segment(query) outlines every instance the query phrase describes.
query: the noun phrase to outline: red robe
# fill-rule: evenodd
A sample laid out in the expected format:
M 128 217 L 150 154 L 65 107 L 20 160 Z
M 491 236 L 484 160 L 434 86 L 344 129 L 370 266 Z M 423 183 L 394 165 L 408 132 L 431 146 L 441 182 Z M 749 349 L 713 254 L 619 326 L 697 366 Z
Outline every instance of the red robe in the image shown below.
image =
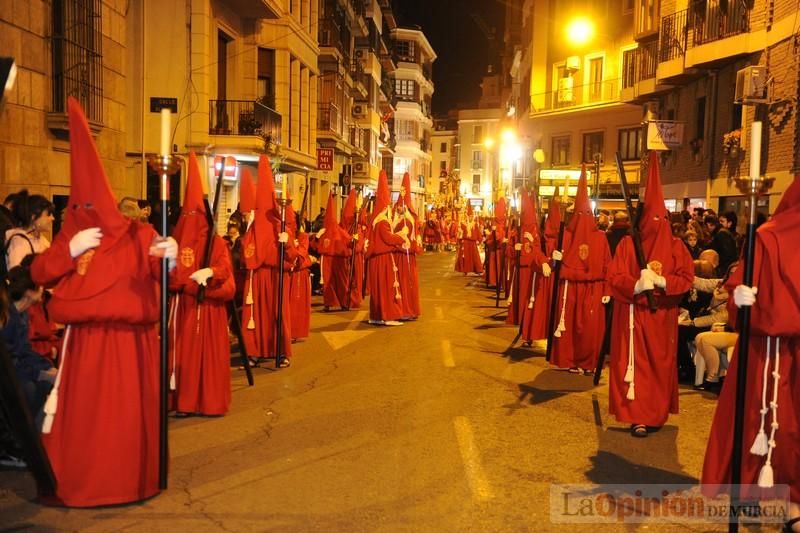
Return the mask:
M 458 247 L 455 268 L 455 272 L 483 274 L 483 265 L 481 261 L 477 243 L 481 240 L 481 235 L 480 226 L 476 221 L 469 224 L 461 223 L 461 236 Z
M 54 503 L 77 507 L 118 504 L 145 499 L 158 493 L 159 350 L 156 324 L 159 316 L 157 280 L 160 276 L 160 260 L 149 256 L 149 249 L 156 234 L 152 226 L 131 221 L 112 244 L 85 253 L 73 260 L 70 255 L 68 230 L 60 232 L 49 249 L 35 258 L 31 270 L 34 283 L 55 287 L 49 309 L 52 320 L 67 325 L 57 410 L 50 433 L 41 436 L 58 483 Z
M 485 241 L 485 249 L 488 256 L 487 261 L 488 268 L 486 269 L 485 276 L 487 287 L 493 288 L 497 285 L 499 277 L 502 275 L 503 263 L 502 251 L 504 246 L 503 240 L 505 239 L 505 230 L 501 225 L 497 225 L 495 230 L 490 229 Z
M 789 484 L 791 502 L 800 503 L 800 368 L 800 300 L 798 268 L 800 264 L 800 249 L 796 246 L 798 222 L 800 218 L 800 180 L 786 192 L 771 220 L 760 227 L 756 236 L 753 285 L 759 288 L 752 310 L 745 400 L 742 467 L 742 485 L 756 485 L 767 457 L 751 453 L 750 449 L 762 424 L 761 414 L 765 367 L 768 360 L 766 379 L 766 413 L 763 420 L 766 438 L 771 437 L 771 423 L 777 419 L 778 426 L 773 436 L 775 444 L 770 458 L 775 484 Z M 729 484 L 733 442 L 733 429 L 739 357 L 734 355 L 717 406 L 706 451 L 702 481 L 708 493 L 718 492 L 710 484 Z M 778 365 L 777 408 L 773 411 L 770 406 L 775 390 L 775 365 L 778 340 L 780 357 Z M 727 285 L 730 292 L 743 281 L 743 270 L 741 266 L 731 277 Z M 729 301 L 729 323 L 736 325 L 737 310 L 732 297 Z M 758 490 L 742 492 L 744 498 L 759 498 Z M 767 339 L 771 347 L 767 353 Z
M 665 265 L 663 275 L 666 279 L 666 291 L 658 288 L 654 291 L 658 307 L 655 313 L 649 311 L 644 293 L 634 296 L 634 287 L 639 277 L 639 268 L 630 236 L 625 236 L 620 242 L 608 271 L 608 282 L 614 303 L 611 337 L 609 378 L 609 411 L 621 422 L 658 427 L 663 426 L 669 414 L 678 412 L 677 351 L 678 323 L 678 305 L 682 295 L 691 288 L 694 277 L 693 261 L 682 241 L 671 237 L 671 248 L 653 250 L 646 256 L 649 262 L 656 260 Z M 629 386 L 624 380 L 628 363 L 629 343 L 629 307 L 633 302 L 635 399 L 630 401 L 626 397 Z
M 560 271 L 560 283 L 556 311 L 559 323 L 563 315 L 566 330 L 559 332 L 561 336 L 554 336 L 554 344 L 550 364 L 563 368 L 577 368 L 594 371 L 605 334 L 605 308 L 601 301 L 603 296 L 608 295 L 605 279 L 607 268 L 611 261 L 611 255 L 605 233 L 594 231 L 589 234 L 587 242 L 577 243 L 570 232 L 565 235 L 564 249 L 569 250 L 574 246 L 588 245 L 588 267 L 579 260 L 570 261 L 570 254 L 566 253 Z M 563 300 L 566 288 L 566 301 Z
M 517 277 L 519 284 L 519 291 L 512 287 L 512 299 L 506 323 L 518 325 L 521 315 L 526 324 L 530 324 L 533 307 L 530 300 L 534 273 L 538 286 L 539 279 L 543 277 L 541 267 L 548 260 L 542 252 L 538 232 L 532 234 L 535 240 L 523 239 L 519 262 L 520 271 Z M 514 251 L 515 257 L 518 252 Z
M 310 268 L 312 264 L 308 253 L 309 237 L 308 233 L 301 233 L 297 238 L 297 251 L 298 255 L 290 277 L 291 282 L 290 293 L 291 325 L 291 339 L 307 338 L 309 334 L 311 305 L 311 291 Z
M 549 278 L 542 275 L 541 262 L 535 271 L 536 279 L 533 288 L 533 298 L 529 298 L 527 302 L 527 310 L 524 317 L 523 338 L 528 342 L 548 337 L 549 314 L 552 295 L 552 274 Z M 554 262 L 549 259 L 556 248 L 557 238 L 545 235 L 545 247 L 547 255 L 543 257 L 553 270 Z M 529 272 L 529 277 L 533 279 L 533 273 Z
M 228 410 L 231 398 L 230 381 L 230 343 L 227 326 L 228 317 L 226 304 L 235 296 L 235 282 L 230 254 L 224 240 L 218 236 L 214 236 L 210 268 L 215 272 L 207 284 L 205 298 L 198 311 L 197 293 L 199 286 L 193 280 L 184 278 L 179 282 L 174 270 L 170 289 L 178 293 L 173 297 L 172 310 L 174 317 L 171 327 L 171 347 L 173 352 L 169 363 L 174 369 L 176 387 L 173 398 L 173 409 L 179 412 L 209 415 L 224 415 Z M 179 261 L 184 258 L 179 252 Z
M 410 243 L 410 248 L 394 252 L 394 260 L 398 270 L 398 277 L 400 285 L 401 301 L 403 312 L 403 318 L 416 318 L 421 314 L 417 260 L 417 254 L 422 250 L 418 237 L 418 229 L 416 219 L 410 215 L 395 224 L 394 232 L 398 233 L 404 225 L 408 230 L 408 236 Z
M 402 237 L 392 233 L 388 220 L 383 220 L 375 224 L 371 232 L 367 253 L 368 267 L 368 282 L 370 298 L 370 320 L 398 320 L 404 316 L 398 277 L 395 270 L 397 266 L 392 252 L 399 250 L 404 242 Z

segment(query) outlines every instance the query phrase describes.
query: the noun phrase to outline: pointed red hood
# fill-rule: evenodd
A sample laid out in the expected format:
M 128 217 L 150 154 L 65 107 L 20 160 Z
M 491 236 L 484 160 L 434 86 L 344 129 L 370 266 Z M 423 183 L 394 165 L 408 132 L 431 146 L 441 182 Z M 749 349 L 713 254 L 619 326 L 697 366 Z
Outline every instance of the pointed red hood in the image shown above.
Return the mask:
M 404 205 L 407 210 L 411 213 L 415 219 L 418 218 L 411 196 L 411 191 L 410 174 L 406 172 L 403 177 L 400 194 L 398 198 L 397 205 Z
M 70 133 L 70 164 L 71 180 L 70 193 L 64 221 L 61 231 L 70 238 L 79 231 L 93 227 L 100 227 L 104 235 L 99 250 L 108 247 L 127 230 L 130 221 L 119 212 L 116 200 L 109 183 L 83 111 L 78 102 L 74 98 L 68 97 L 68 117 Z
M 189 277 L 192 273 L 201 268 L 204 257 L 208 233 L 208 220 L 204 203 L 202 185 L 199 165 L 195 153 L 190 151 L 187 167 L 187 182 L 181 214 L 174 231 L 173 236 L 179 244 L 179 259 L 176 270 L 172 274 L 173 283 L 183 285 L 189 282 Z
M 585 166 L 583 166 L 578 184 L 576 199 L 574 206 L 574 211 L 567 228 L 568 233 L 565 239 L 566 248 L 564 254 L 563 265 L 581 273 L 576 279 L 585 280 L 604 279 L 606 262 L 611 257 L 607 254 L 608 248 L 608 242 L 604 233 L 597 229 L 588 194 L 587 182 Z M 569 273 L 565 279 L 570 279 Z
M 320 254 L 327 255 L 342 255 L 345 248 L 349 240 L 348 233 L 343 230 L 338 223 L 337 218 L 334 196 L 332 192 L 329 194 L 324 221 L 324 226 L 325 231 L 320 238 L 317 248 Z
M 343 207 L 341 223 L 342 228 L 349 232 L 355 223 L 356 215 L 358 191 L 353 188 L 350 191 Z
M 556 239 L 558 235 L 561 222 L 560 201 L 557 196 L 554 195 L 549 201 L 548 212 L 545 223 L 544 233 L 547 238 Z
M 673 238 L 669 213 L 665 206 L 660 176 L 658 151 L 651 151 L 649 161 L 644 203 L 638 223 L 638 228 L 640 233 L 645 256 L 648 262 L 655 260 L 661 264 L 662 276 L 673 272 L 674 265 L 671 251 Z
M 523 188 L 520 189 L 521 211 L 521 222 L 522 232 L 527 231 L 534 234 L 534 230 L 538 232 L 538 228 L 535 204 L 534 201 L 535 196 Z
M 255 209 L 255 204 L 256 190 L 250 169 L 245 168 L 242 172 L 240 184 L 240 212 L 246 214 Z
M 277 205 L 275 197 L 274 179 L 270 161 L 267 156 L 262 154 L 259 159 L 258 172 L 259 178 L 256 193 L 256 202 L 255 209 L 265 213 L 275 209 Z
M 500 198 L 497 202 L 495 208 L 495 219 L 498 226 L 504 226 L 506 221 L 507 215 L 506 202 L 505 198 Z
M 468 201 L 466 209 L 466 215 L 469 219 L 470 218 L 473 216 L 473 210 L 471 202 Z
M 391 199 L 389 191 L 387 173 L 383 170 L 381 170 L 379 176 L 378 185 L 372 215 L 372 222 L 373 226 L 382 220 L 385 220 L 391 224 L 391 214 L 386 212 L 387 210 L 391 211 Z
M 276 233 L 274 228 L 276 203 L 274 193 L 274 184 L 270 162 L 266 155 L 262 155 L 259 160 L 258 171 L 259 179 L 257 185 L 254 220 L 244 237 L 242 243 L 245 259 L 245 264 L 248 269 L 253 270 L 265 265 L 270 256 L 270 252 L 277 246 Z

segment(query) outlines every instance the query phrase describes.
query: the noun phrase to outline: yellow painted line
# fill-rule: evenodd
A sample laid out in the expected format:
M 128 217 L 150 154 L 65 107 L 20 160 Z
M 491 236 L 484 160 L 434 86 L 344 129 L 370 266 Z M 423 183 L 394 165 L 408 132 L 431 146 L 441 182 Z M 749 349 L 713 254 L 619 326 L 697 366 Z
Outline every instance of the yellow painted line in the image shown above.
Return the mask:
M 449 339 L 444 339 L 441 341 L 443 362 L 445 367 L 451 368 L 455 367 L 455 363 L 452 352 L 452 348 L 451 343 Z
M 357 312 L 355 316 L 351 321 L 345 328 L 345 330 L 353 330 L 362 322 L 367 318 L 369 312 L 367 310 L 363 310 Z
M 474 501 L 486 501 L 494 497 L 482 466 L 479 453 L 474 440 L 472 429 L 469 422 L 465 416 L 459 416 L 454 419 L 454 426 L 462 459 L 464 464 L 466 477 L 472 493 Z

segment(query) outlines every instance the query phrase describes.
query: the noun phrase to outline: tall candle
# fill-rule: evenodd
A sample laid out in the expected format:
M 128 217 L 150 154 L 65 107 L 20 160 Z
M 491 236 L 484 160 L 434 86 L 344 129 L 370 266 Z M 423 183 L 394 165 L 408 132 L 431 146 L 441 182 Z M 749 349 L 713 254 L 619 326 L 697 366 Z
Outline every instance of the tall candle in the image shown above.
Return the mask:
M 750 167 L 750 178 L 758 178 L 760 174 L 761 145 L 762 135 L 762 121 L 754 121 L 751 126 Z
M 287 187 L 288 177 L 285 173 L 282 178 L 282 198 L 285 199 L 287 198 Z
M 160 149 L 160 155 L 165 156 L 169 155 L 172 152 L 171 147 L 171 130 L 170 126 L 171 116 L 171 109 L 161 109 L 161 126 Z

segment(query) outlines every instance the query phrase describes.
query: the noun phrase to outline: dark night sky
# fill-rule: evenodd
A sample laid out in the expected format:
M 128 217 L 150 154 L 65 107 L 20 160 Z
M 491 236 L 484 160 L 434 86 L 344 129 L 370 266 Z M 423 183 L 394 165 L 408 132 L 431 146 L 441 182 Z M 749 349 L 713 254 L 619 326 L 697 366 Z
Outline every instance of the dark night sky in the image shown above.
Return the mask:
M 433 66 L 435 90 L 433 97 L 433 112 L 437 115 L 445 115 L 450 109 L 476 107 L 480 94 L 480 82 L 490 58 L 497 65 L 497 50 L 502 47 L 504 10 L 503 0 L 395 0 L 394 7 L 399 26 L 417 25 L 421 27 L 438 56 Z M 489 28 L 496 28 L 497 44 L 490 50 L 488 39 L 475 21 L 475 15 L 483 20 Z

